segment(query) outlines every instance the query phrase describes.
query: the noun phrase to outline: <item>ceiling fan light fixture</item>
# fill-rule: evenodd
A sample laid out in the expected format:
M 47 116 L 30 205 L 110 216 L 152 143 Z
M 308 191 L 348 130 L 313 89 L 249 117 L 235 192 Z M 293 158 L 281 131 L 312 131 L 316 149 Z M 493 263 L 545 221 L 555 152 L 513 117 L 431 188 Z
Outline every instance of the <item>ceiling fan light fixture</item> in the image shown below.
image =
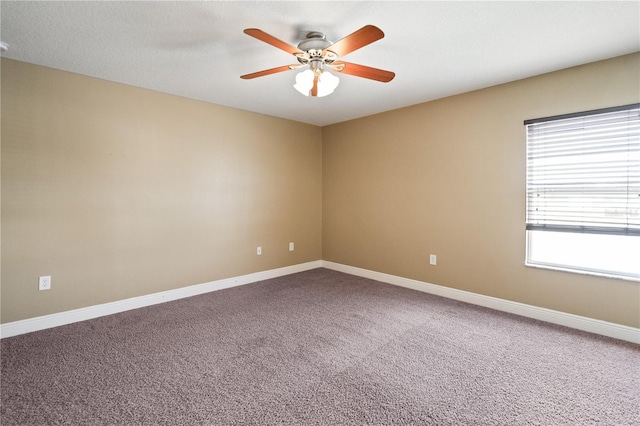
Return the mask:
M 331 73 L 321 70 L 318 78 L 317 97 L 323 97 L 333 93 L 339 82 L 339 78 Z M 306 96 L 310 96 L 313 87 L 313 83 L 315 74 L 313 70 L 308 69 L 296 75 L 296 82 L 293 87 L 299 92 Z

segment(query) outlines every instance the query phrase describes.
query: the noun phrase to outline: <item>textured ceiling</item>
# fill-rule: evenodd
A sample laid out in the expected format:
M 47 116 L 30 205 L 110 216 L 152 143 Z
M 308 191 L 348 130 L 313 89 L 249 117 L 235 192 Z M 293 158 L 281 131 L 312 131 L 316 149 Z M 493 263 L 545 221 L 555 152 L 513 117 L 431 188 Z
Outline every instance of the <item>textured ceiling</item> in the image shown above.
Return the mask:
M 402 107 L 640 50 L 640 2 L 557 2 L 241 2 L 131 2 L 21 2 L 2 1 L 0 39 L 10 46 L 4 57 L 263 114 L 319 125 L 325 125 Z M 397 77 L 388 84 L 341 74 L 341 83 L 332 95 L 322 98 L 306 98 L 293 89 L 296 70 L 249 80 L 241 80 L 240 75 L 296 62 L 292 56 L 244 34 L 244 28 L 259 28 L 282 40 L 295 45 L 301 30 L 317 30 L 326 33 L 328 39 L 335 41 L 367 24 L 376 25 L 386 33 L 383 39 L 345 56 L 346 61 L 394 71 Z

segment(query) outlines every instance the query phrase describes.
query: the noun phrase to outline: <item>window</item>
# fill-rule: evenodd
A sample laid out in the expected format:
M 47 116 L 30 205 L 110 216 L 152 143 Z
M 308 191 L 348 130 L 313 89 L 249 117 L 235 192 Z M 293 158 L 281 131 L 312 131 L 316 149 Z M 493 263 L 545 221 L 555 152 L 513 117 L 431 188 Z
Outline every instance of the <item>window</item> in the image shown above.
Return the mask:
M 526 265 L 636 280 L 640 280 L 640 104 L 624 106 L 525 121 L 527 133 L 526 223 L 527 243 Z

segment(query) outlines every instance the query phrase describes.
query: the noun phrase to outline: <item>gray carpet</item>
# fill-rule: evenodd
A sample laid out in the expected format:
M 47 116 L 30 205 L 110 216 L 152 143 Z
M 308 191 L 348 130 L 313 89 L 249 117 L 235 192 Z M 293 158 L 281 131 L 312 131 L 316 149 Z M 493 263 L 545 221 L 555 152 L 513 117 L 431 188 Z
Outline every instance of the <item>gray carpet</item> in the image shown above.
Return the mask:
M 81 425 L 348 425 L 640 425 L 640 346 L 457 302 L 325 269 L 319 269 L 83 322 L 1 340 L 1 425 Z

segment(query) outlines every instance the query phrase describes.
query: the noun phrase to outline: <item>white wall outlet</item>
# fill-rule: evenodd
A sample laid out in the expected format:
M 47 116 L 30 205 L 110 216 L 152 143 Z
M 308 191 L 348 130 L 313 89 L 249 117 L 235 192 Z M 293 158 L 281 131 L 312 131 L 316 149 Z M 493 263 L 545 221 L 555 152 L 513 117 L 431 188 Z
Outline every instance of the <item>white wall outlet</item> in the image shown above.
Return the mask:
M 429 259 L 430 265 L 436 265 L 437 263 L 437 256 L 433 254 L 431 254 Z
M 262 250 L 261 246 L 258 246 L 256 251 L 257 255 L 262 255 Z
M 51 276 L 40 276 L 39 279 L 39 290 L 50 290 L 51 288 Z
M 294 242 L 290 242 L 289 245 L 289 251 L 294 251 Z

